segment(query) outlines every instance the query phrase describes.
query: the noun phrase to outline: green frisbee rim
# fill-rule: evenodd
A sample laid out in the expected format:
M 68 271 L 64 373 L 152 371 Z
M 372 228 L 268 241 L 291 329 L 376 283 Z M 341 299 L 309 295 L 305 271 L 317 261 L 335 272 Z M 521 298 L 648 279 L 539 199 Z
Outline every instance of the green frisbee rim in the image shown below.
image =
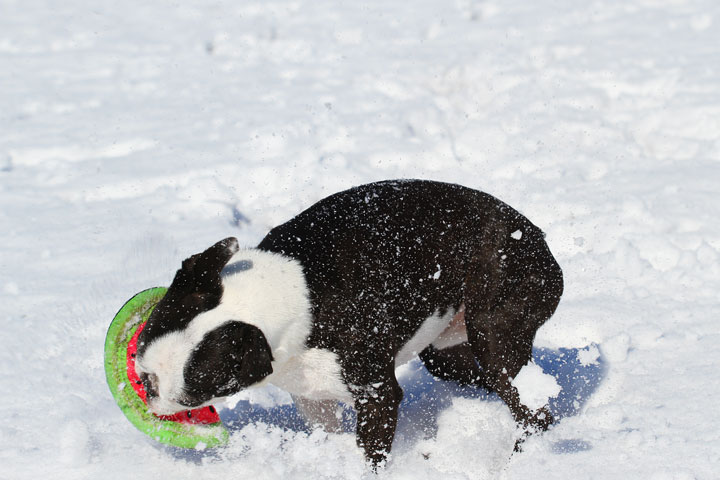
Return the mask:
M 138 327 L 147 320 L 156 304 L 163 298 L 167 291 L 167 287 L 155 287 L 139 292 L 127 301 L 114 317 L 107 331 L 104 352 L 104 366 L 108 385 L 116 402 L 128 420 L 139 430 L 159 442 L 171 446 L 190 449 L 202 449 L 227 445 L 229 438 L 229 433 L 221 422 L 209 424 L 187 424 L 159 418 L 150 413 L 147 407 L 131 386 L 127 373 L 127 351 L 128 345 Z

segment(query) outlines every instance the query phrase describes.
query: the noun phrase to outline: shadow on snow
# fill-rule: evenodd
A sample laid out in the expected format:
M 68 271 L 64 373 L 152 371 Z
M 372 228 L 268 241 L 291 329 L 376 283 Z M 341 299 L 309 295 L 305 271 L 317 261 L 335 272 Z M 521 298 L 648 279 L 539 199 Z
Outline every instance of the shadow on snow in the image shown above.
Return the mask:
M 396 439 L 411 443 L 417 439 L 434 437 L 438 428 L 437 419 L 440 413 L 451 406 L 454 398 L 475 398 L 481 401 L 500 401 L 496 394 L 472 387 L 466 387 L 436 379 L 425 368 L 417 358 L 404 368 L 398 379 L 404 391 L 404 398 L 400 406 Z M 582 362 L 579 354 L 598 349 L 595 344 L 582 349 L 564 348 L 557 349 L 533 348 L 533 360 L 545 373 L 553 376 L 562 389 L 556 398 L 550 398 L 549 407 L 557 422 L 578 413 L 599 385 L 605 373 L 605 365 L 601 357 L 593 362 Z M 250 424 L 260 423 L 292 431 L 309 433 L 312 429 L 305 421 L 293 404 L 285 404 L 267 408 L 242 400 L 232 409 L 220 409 L 220 415 L 223 423 L 232 435 Z M 571 439 L 554 443 L 552 449 L 554 453 L 570 453 L 589 449 L 590 445 L 583 440 Z M 204 451 L 185 450 L 172 447 L 163 447 L 176 457 L 198 462 L 204 457 L 215 455 L 212 450 Z M 342 426 L 349 433 L 355 430 L 355 414 L 352 408 L 344 405 Z

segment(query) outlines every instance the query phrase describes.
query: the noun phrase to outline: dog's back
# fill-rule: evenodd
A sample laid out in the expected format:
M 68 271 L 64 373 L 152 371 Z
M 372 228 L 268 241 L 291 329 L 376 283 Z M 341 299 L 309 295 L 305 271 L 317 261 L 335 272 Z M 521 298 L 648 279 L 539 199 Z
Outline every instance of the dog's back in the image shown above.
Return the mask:
M 382 336 L 372 355 L 379 355 L 378 349 L 389 350 L 386 354 L 395 355 L 427 318 L 437 313 L 457 312 L 463 304 L 468 282 L 486 282 L 486 301 L 501 301 L 504 290 L 511 289 L 519 279 L 542 263 L 554 263 L 540 230 L 513 208 L 487 194 L 458 185 L 429 181 L 408 180 L 381 182 L 360 186 L 325 198 L 284 224 L 271 230 L 257 248 L 284 254 L 299 260 L 305 273 L 316 321 L 309 342 L 310 346 L 338 350 Z M 398 339 L 392 346 L 387 345 L 388 336 Z

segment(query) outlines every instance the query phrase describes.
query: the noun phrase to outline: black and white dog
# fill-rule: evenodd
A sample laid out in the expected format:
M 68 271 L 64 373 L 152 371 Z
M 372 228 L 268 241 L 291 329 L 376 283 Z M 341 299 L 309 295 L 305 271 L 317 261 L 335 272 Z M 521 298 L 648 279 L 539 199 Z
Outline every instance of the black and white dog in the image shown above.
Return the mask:
M 394 369 L 418 354 L 430 372 L 437 377 L 496 391 L 526 431 L 545 429 L 554 421 L 545 407 L 534 412 L 522 404 L 512 380 L 529 360 L 536 331 L 555 311 L 563 290 L 562 272 L 548 248 L 542 231 L 511 207 L 489 195 L 457 185 L 429 181 L 405 180 L 367 184 L 327 197 L 284 224 L 272 229 L 255 249 L 240 250 L 235 238 L 228 238 L 183 261 L 165 297 L 158 303 L 140 337 L 136 366 L 148 394 L 149 407 L 157 414 L 167 414 L 216 402 L 247 387 L 270 382 L 298 397 L 305 413 L 319 412 L 313 405 L 343 400 L 357 410 L 357 442 L 374 465 L 384 460 L 392 445 L 402 393 Z

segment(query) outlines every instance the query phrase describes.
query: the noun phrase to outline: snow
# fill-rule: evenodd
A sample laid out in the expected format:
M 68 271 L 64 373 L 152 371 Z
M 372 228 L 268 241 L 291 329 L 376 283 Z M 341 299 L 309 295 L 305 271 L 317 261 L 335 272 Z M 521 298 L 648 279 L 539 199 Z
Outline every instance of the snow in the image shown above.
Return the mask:
M 517 375 L 513 378 L 511 382 L 517 389 L 522 403 L 531 409 L 536 410 L 549 404 L 550 398 L 556 397 L 560 392 L 561 388 L 553 375 L 545 373 L 541 367 L 531 361 L 523 367 Z M 583 364 L 579 354 L 578 356 L 580 363 Z
M 522 453 L 511 454 L 517 432 L 506 407 L 493 396 L 433 380 L 416 360 L 398 370 L 405 392 L 393 456 L 378 478 L 582 478 L 713 479 L 720 470 L 717 367 L 720 363 L 720 263 L 720 181 L 720 3 L 713 0 L 560 1 L 348 1 L 146 2 L 4 0 L 0 20 L 0 318 L 4 348 L 0 350 L 0 412 L 0 478 L 110 479 L 137 476 L 184 478 L 371 478 L 354 443 L 351 412 L 344 411 L 345 434 L 306 429 L 286 393 L 271 388 L 234 397 L 220 412 L 232 432 L 230 445 L 221 451 L 181 452 L 160 446 L 133 428 L 115 405 L 105 383 L 102 360 L 104 333 L 114 313 L 132 294 L 150 286 L 168 284 L 182 259 L 231 234 L 252 246 L 270 229 L 323 197 L 354 185 L 387 178 L 431 178 L 483 189 L 519 209 L 547 233 L 547 240 L 565 273 L 566 291 L 556 314 L 537 334 L 533 361 L 562 388 L 549 407 L 559 422 L 548 433 L 527 439 Z

